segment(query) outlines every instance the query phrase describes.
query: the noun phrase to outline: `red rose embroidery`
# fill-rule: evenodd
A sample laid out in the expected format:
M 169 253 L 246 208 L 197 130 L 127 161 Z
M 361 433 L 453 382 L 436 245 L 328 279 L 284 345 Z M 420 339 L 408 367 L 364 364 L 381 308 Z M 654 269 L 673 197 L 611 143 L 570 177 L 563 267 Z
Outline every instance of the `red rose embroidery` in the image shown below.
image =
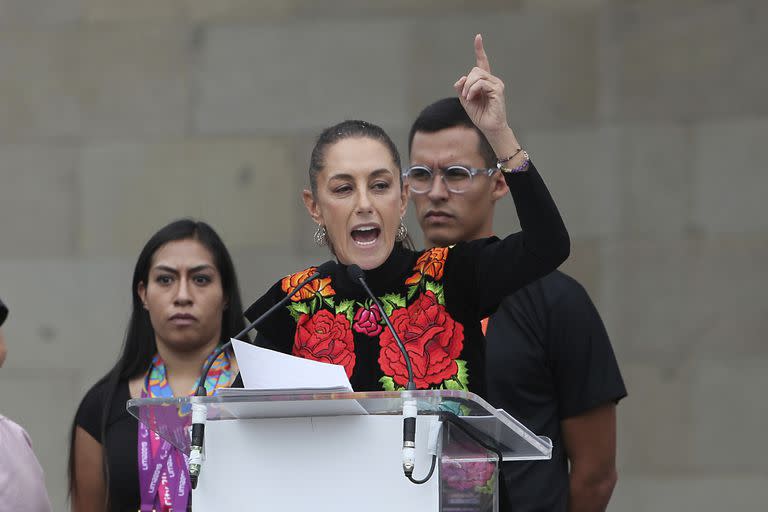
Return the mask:
M 443 306 L 439 304 L 433 292 L 429 291 L 419 296 L 407 309 L 401 308 L 394 311 L 390 318 L 395 329 L 403 342 L 411 359 L 416 387 L 424 389 L 434 384 L 439 384 L 457 374 L 458 368 L 455 360 L 461 353 L 463 346 L 463 326 L 450 317 Z M 380 347 L 379 364 L 386 375 L 392 376 L 397 385 L 406 386 L 408 377 L 405 361 L 390 331 L 385 329 L 380 336 Z
M 378 336 L 384 328 L 380 323 L 382 317 L 378 305 L 374 304 L 368 309 L 361 307 L 357 312 L 354 317 L 353 329 L 357 332 L 373 337 Z
M 348 377 L 352 374 L 356 360 L 354 350 L 353 335 L 348 321 L 343 314 L 334 314 L 322 308 L 314 316 L 302 315 L 298 321 L 292 353 L 296 356 L 312 360 L 344 366 Z

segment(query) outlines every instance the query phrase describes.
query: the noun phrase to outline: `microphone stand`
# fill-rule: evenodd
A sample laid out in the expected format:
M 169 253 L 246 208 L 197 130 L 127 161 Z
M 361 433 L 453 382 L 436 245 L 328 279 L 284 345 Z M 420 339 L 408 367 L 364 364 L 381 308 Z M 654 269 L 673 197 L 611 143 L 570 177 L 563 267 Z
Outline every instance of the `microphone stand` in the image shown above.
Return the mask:
M 430 470 L 427 476 L 420 480 L 414 479 L 413 474 L 415 463 L 415 443 L 416 421 L 418 410 L 416 401 L 411 395 L 410 391 L 416 390 L 411 360 L 403 343 L 382 306 L 366 283 L 363 270 L 358 266 L 353 264 L 347 267 L 349 277 L 360 284 L 364 289 L 369 297 L 379 309 L 385 322 L 405 360 L 408 376 L 403 407 L 403 430 L 402 465 L 405 476 L 412 482 L 416 484 L 423 484 L 431 478 L 436 465 L 436 453 L 432 453 L 432 461 Z M 436 442 L 437 433 L 429 437 L 434 437 Z M 430 446 L 430 452 L 434 451 Z M 429 445 L 432 446 L 432 440 Z

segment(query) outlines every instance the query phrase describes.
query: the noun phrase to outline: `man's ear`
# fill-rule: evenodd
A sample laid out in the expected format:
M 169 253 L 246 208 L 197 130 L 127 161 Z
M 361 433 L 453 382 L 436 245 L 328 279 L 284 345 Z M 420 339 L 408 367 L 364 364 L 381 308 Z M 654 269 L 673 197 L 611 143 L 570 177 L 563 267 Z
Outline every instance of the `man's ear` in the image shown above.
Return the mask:
M 499 171 L 494 173 L 491 177 L 491 183 L 492 191 L 491 189 L 492 200 L 494 203 L 503 197 L 509 194 L 509 188 L 504 178 L 503 172 Z
M 305 189 L 302 193 L 302 198 L 305 206 L 310 216 L 316 224 L 321 225 L 323 224 L 323 218 L 318 204 L 313 195 L 311 191 Z

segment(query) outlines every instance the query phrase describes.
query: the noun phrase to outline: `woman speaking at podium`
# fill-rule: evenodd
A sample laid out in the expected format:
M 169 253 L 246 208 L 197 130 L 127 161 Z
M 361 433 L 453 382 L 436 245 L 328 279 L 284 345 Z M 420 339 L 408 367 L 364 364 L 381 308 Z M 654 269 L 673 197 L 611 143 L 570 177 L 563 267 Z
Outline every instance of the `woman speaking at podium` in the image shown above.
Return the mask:
M 203 366 L 220 343 L 239 332 L 244 326 L 237 279 L 230 256 L 223 242 L 208 224 L 191 220 L 180 220 L 163 227 L 146 243 L 135 266 L 132 284 L 132 311 L 122 352 L 116 365 L 87 392 L 78 409 L 72 429 L 69 470 L 73 512 L 151 510 L 181 512 L 188 509 L 190 487 L 184 460 L 181 454 L 128 414 L 126 404 L 129 398 L 186 396 L 194 393 Z M 224 351 L 215 361 L 206 381 L 206 390 L 210 394 L 219 388 L 229 386 L 237 372 L 236 360 Z
M 498 169 L 466 169 L 460 174 L 450 160 L 435 162 L 433 169 L 420 168 L 402 173 L 399 153 L 389 136 L 379 127 L 363 121 L 345 121 L 322 131 L 312 152 L 309 168 L 310 189 L 303 192 L 304 204 L 317 227 L 315 243 L 328 246 L 338 263 L 329 277 L 313 281 L 260 326 L 258 344 L 304 358 L 343 365 L 355 391 L 404 389 L 408 380 L 405 359 L 382 318 L 388 314 L 411 359 L 416 389 L 462 389 L 484 394 L 484 340 L 480 321 L 495 311 L 504 296 L 556 269 L 569 255 L 569 238 L 560 216 L 543 181 L 507 123 L 502 81 L 490 74 L 491 70 L 479 36 L 475 44 L 477 66 L 453 85 L 468 115 L 489 141 L 499 160 Z M 494 172 L 503 172 L 516 206 L 522 230 L 499 241 L 496 237 L 418 252 L 412 249 L 403 223 L 410 180 L 442 179 L 446 187 L 459 191 L 472 180 L 485 180 Z M 280 279 L 245 315 L 254 320 L 315 271 L 313 267 Z M 356 279 L 349 276 L 349 265 L 359 265 L 370 288 L 383 308 L 376 306 Z

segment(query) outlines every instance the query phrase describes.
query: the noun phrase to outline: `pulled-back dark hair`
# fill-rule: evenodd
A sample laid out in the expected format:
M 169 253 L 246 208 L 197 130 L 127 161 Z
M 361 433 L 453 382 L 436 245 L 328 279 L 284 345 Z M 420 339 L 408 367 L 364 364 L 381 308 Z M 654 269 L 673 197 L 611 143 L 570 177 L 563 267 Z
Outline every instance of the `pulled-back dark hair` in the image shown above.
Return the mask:
M 432 103 L 422 110 L 412 125 L 408 140 L 408 149 L 410 154 L 414 137 L 417 132 L 433 133 L 455 127 L 467 127 L 475 130 L 479 137 L 478 150 L 488 168 L 492 168 L 496 166 L 497 157 L 486 137 L 474 124 L 457 97 L 448 97 Z
M 317 140 L 311 154 L 309 169 L 309 179 L 312 192 L 316 197 L 317 189 L 317 176 L 324 167 L 327 149 L 339 141 L 350 138 L 368 138 L 381 142 L 388 150 L 396 166 L 399 182 L 402 189 L 402 180 L 400 175 L 401 167 L 401 158 L 396 146 L 392 140 L 382 128 L 369 122 L 358 120 L 346 120 L 323 130 Z
M 100 418 L 101 439 L 107 496 L 109 508 L 109 475 L 107 461 L 107 423 L 112 407 L 124 408 L 126 404 L 112 404 L 120 383 L 142 375 L 148 369 L 152 359 L 157 352 L 155 333 L 148 314 L 138 293 L 139 282 L 147 283 L 152 260 L 157 251 L 169 242 L 192 239 L 198 241 L 211 252 L 216 267 L 221 277 L 224 300 L 228 306 L 222 313 L 221 344 L 241 331 L 245 326 L 239 288 L 234 265 L 227 249 L 220 237 L 208 223 L 191 219 L 182 219 L 170 223 L 159 230 L 146 243 L 139 256 L 135 266 L 131 285 L 132 303 L 132 310 L 120 356 L 116 364 L 96 385 L 106 382 L 105 405 Z M 70 435 L 69 472 L 69 490 L 71 495 L 75 490 L 76 475 L 74 447 L 76 422 L 73 422 Z

